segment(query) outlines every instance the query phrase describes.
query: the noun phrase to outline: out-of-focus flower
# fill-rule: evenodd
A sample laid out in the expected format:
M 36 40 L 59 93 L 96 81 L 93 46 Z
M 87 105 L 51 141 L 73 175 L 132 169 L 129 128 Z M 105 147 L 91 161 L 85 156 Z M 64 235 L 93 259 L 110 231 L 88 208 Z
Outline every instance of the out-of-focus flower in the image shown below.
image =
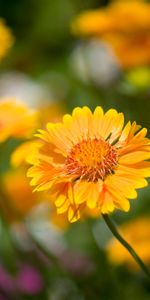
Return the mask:
M 126 69 L 144 65 L 150 64 L 150 33 L 147 33 L 149 34 L 143 32 L 143 33 L 135 35 L 134 34 L 130 36 L 116 35 L 106 34 L 105 37 L 105 41 L 112 46 L 117 57 L 122 66 Z
M 150 4 L 148 3 L 132 1 L 113 3 L 107 7 L 102 9 L 88 11 L 83 13 L 75 19 L 72 25 L 72 29 L 75 34 L 90 37 L 96 37 L 101 39 L 111 45 L 119 61 L 124 68 L 128 68 L 141 65 L 150 64 Z
M 34 156 L 35 150 L 38 146 L 39 145 L 40 147 L 40 145 L 37 140 L 28 140 L 17 147 L 14 151 L 11 156 L 11 165 L 16 168 L 20 167 L 21 166 L 27 166 L 27 162 L 26 160 L 28 156 L 28 161 L 30 156 Z M 35 146 L 37 147 L 34 147 Z
M 19 168 L 8 172 L 4 174 L 2 180 L 3 194 L 5 195 L 7 203 L 8 208 L 7 216 L 10 222 L 18 221 L 19 220 L 26 216 L 26 214 L 30 212 L 33 207 L 39 203 L 36 193 L 32 193 L 32 190 L 29 184 L 29 181 L 26 176 L 26 169 L 24 168 Z
M 13 276 L 6 271 L 1 265 L 0 270 L 0 287 L 6 294 L 8 300 L 10 295 L 16 297 L 21 294 L 20 293 L 32 295 L 39 294 L 42 290 L 44 286 L 44 283 L 42 278 L 39 272 L 35 267 L 36 266 L 28 265 L 22 265 L 15 276 Z
M 14 41 L 14 39 L 10 31 L 10 30 L 5 24 L 4 20 L 0 18 L 0 62 L 7 53 L 9 49 L 12 45 Z
M 27 166 L 27 158 L 28 156 L 28 161 L 30 161 L 30 155 L 33 157 L 35 153 L 36 149 L 36 148 L 40 147 L 40 145 L 38 141 L 38 139 L 29 139 L 17 147 L 14 151 L 11 156 L 11 165 L 16 168 L 20 167 L 21 166 Z M 52 122 L 57 122 L 61 120 L 63 113 L 63 109 L 61 105 L 57 104 L 48 104 L 50 105 L 46 105 L 39 107 L 38 118 L 38 124 L 40 124 L 39 126 L 44 128 L 47 123 L 47 122 L 51 121 Z
M 126 78 L 129 83 L 140 89 L 149 88 L 150 86 L 150 68 L 142 67 L 144 68 L 138 68 L 128 71 L 126 75 Z
M 28 176 L 32 178 L 31 185 L 35 187 L 34 191 L 48 191 L 56 205 L 58 214 L 66 212 L 70 222 L 74 222 L 78 220 L 87 207 L 91 210 L 97 210 L 99 214 L 112 212 L 115 208 L 128 211 L 130 207 L 128 199 L 132 199 L 137 197 L 136 189 L 147 186 L 147 182 L 144 177 L 150 177 L 150 162 L 144 161 L 150 158 L 150 140 L 145 137 L 147 132 L 146 127 L 140 130 L 141 126 L 137 125 L 136 122 L 130 123 L 129 121 L 123 129 L 124 121 L 124 115 L 113 109 L 108 110 L 104 115 L 102 107 L 97 107 L 93 114 L 88 107 L 78 108 L 74 109 L 72 115 L 64 115 L 62 123 L 47 123 L 47 130 L 39 130 L 37 136 L 40 140 L 41 146 L 36 150 L 34 155 L 30 157 L 30 161 L 33 165 L 28 172 Z
M 24 265 L 21 269 L 17 275 L 16 281 L 16 285 L 17 285 L 19 290 L 24 293 L 26 294 L 33 295 L 39 294 L 42 291 L 44 284 L 43 280 L 40 274 L 36 268 L 30 265 Z
M 1 210 L 4 210 L 6 220 L 10 223 L 13 224 L 17 223 L 22 220 L 26 217 L 30 215 L 31 219 L 35 212 L 37 207 L 42 203 L 43 204 L 50 203 L 49 207 L 49 211 L 47 210 L 48 214 L 45 215 L 45 219 L 49 219 L 52 224 L 58 229 L 64 230 L 68 228 L 69 223 L 66 214 L 62 214 L 60 219 L 56 212 L 56 209 L 50 198 L 48 194 L 44 192 L 38 193 L 33 193 L 32 189 L 29 183 L 29 181 L 26 175 L 27 170 L 27 166 L 23 165 L 4 174 L 2 178 L 2 184 L 4 200 L 3 206 L 1 206 Z
M 3 142 L 10 137 L 22 138 L 26 137 L 30 137 L 33 132 L 37 127 L 38 123 L 38 116 L 36 112 L 28 108 L 23 104 L 18 102 L 14 99 L 9 98 L 11 99 L 2 99 L 4 100 L 0 102 L 0 142 Z
M 5 197 L 3 205 L 7 204 L 4 213 L 5 211 L 5 217 L 7 221 L 13 224 L 20 221 L 28 215 L 30 215 L 32 219 L 32 211 L 34 215 L 36 208 L 40 203 L 49 202 L 49 196 L 45 193 L 33 193 L 27 177 L 26 176 L 26 168 L 21 167 L 10 171 L 4 174 L 2 179 L 3 195 Z M 56 210 L 52 202 L 49 208 L 49 212 L 46 218 L 50 220 L 56 227 L 64 230 L 69 226 L 68 222 L 67 217 L 64 213 L 60 219 L 56 213 Z M 1 207 L 2 211 L 5 207 Z
M 29 213 L 31 214 L 32 208 L 38 205 L 41 201 L 45 202 L 49 201 L 49 196 L 44 193 L 33 193 L 30 184 L 29 186 L 29 181 L 26 176 L 27 169 L 28 163 L 26 159 L 28 156 L 28 161 L 30 156 L 35 156 L 35 153 L 40 145 L 38 139 L 29 139 L 19 145 L 13 152 L 11 156 L 11 164 L 13 168 L 10 172 L 6 173 L 3 178 L 3 184 L 4 194 L 6 195 L 8 202 L 10 206 L 10 209 L 8 213 L 8 217 L 11 222 L 18 221 L 24 217 Z M 50 104 L 39 108 L 38 118 L 38 122 L 42 127 L 50 120 L 54 122 L 59 121 L 62 114 L 62 105 Z M 61 219 L 61 223 L 58 219 L 56 213 L 56 208 L 54 211 L 54 206 L 51 202 L 50 208 L 49 219 L 51 219 L 51 222 L 57 226 L 64 229 L 68 226 L 68 222 L 65 214 Z
M 26 159 L 28 156 L 28 160 L 30 155 L 33 157 L 34 153 L 32 154 L 38 146 L 40 146 L 38 141 L 37 139 L 31 140 L 33 139 L 29 139 L 17 147 L 14 151 L 11 156 L 11 163 L 14 168 L 18 167 L 22 165 L 26 165 L 27 163 Z M 62 106 L 57 103 L 58 104 L 54 104 L 44 105 L 40 107 L 39 106 L 38 117 L 38 123 L 40 127 L 44 128 L 48 121 L 49 122 L 57 122 L 61 120 L 63 114 L 63 110 Z
M 73 31 L 78 34 L 83 34 L 83 35 L 87 34 L 88 36 L 95 35 L 99 36 L 105 33 L 135 33 L 139 31 L 148 30 L 150 29 L 150 7 L 149 3 L 130 1 L 131 2 L 126 1 L 125 3 L 116 3 L 112 4 L 105 8 L 101 9 L 88 11 L 83 13 L 78 17 L 74 21 L 72 25 Z M 103 20 L 105 20 L 105 26 L 103 26 Z
M 150 264 L 150 218 L 148 217 L 141 217 L 139 218 L 134 220 L 126 223 L 120 226 L 120 230 L 126 239 L 133 247 L 138 254 L 146 264 Z M 108 243 L 108 244 L 106 248 L 109 260 L 116 265 L 125 264 L 130 267 L 135 269 L 139 266 L 138 265 L 132 257 L 124 247 L 114 238 Z
M 77 74 L 80 79 L 86 82 L 91 82 L 99 86 L 107 86 L 115 82 L 120 76 L 120 67 L 112 50 L 107 44 L 95 39 L 89 40 L 91 41 L 81 43 L 75 48 L 72 54 L 70 59 L 71 65 Z

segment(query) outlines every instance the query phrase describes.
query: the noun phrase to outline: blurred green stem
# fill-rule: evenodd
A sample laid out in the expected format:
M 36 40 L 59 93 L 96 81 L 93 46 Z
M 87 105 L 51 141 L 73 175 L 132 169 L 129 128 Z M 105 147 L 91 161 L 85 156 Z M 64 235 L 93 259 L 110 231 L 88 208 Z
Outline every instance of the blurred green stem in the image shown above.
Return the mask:
M 124 246 L 134 259 L 142 270 L 143 270 L 146 275 L 150 280 L 150 273 L 148 269 L 147 268 L 144 263 L 134 250 L 129 243 L 124 240 L 124 239 L 120 234 L 116 228 L 114 224 L 111 220 L 107 214 L 102 214 L 103 217 L 107 225 L 113 234 L 122 245 Z

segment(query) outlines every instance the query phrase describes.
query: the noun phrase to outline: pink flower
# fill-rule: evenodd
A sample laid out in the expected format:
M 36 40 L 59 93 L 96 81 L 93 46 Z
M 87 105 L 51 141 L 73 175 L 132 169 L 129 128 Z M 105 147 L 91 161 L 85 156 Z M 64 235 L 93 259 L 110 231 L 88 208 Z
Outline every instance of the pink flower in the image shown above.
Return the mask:
M 40 274 L 35 267 L 28 265 L 24 265 L 18 273 L 16 280 L 16 284 L 17 284 L 19 290 L 24 293 L 29 294 L 37 294 L 41 292 L 43 288 L 43 282 L 42 278 Z

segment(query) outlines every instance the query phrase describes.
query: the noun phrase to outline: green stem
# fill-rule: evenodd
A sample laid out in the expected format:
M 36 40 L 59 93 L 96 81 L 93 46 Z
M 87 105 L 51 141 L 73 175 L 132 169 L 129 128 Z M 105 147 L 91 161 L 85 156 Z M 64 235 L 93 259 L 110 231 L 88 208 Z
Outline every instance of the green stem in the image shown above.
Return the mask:
M 127 250 L 135 260 L 140 267 L 148 277 L 150 280 L 150 271 L 149 271 L 144 263 L 134 250 L 129 243 L 124 240 L 124 239 L 120 234 L 113 223 L 110 219 L 108 215 L 106 214 L 102 214 L 103 217 L 106 223 L 110 230 L 117 239 Z

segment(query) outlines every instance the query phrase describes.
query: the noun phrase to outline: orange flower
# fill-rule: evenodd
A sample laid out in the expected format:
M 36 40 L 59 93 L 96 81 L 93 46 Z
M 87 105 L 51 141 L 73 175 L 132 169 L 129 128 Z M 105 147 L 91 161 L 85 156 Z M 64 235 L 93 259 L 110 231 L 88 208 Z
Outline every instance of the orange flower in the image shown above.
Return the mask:
M 66 230 L 69 226 L 68 218 L 66 212 L 60 216 L 57 215 L 56 210 L 54 204 L 50 201 L 48 193 L 45 192 L 35 193 L 32 192 L 32 188 L 29 183 L 29 179 L 26 176 L 26 168 L 21 167 L 16 169 L 11 170 L 5 173 L 2 178 L 2 185 L 1 187 L 3 199 L 1 199 L 0 204 L 0 210 L 2 211 L 7 222 L 13 224 L 17 222 L 20 222 L 26 217 L 30 214 L 30 218 L 35 212 L 37 207 L 42 203 L 46 210 L 45 216 L 45 220 L 49 221 L 60 230 Z
M 142 217 L 126 223 L 120 226 L 120 230 L 126 238 L 126 239 L 133 247 L 145 263 L 150 264 L 150 229 L 149 231 L 150 225 L 150 218 L 146 217 Z M 121 264 L 125 264 L 130 267 L 134 269 L 138 267 L 137 263 L 135 261 L 132 257 L 120 243 L 114 238 L 108 243 L 108 244 L 106 248 L 107 254 L 110 261 L 111 262 L 117 265 Z
M 105 37 L 105 42 L 106 42 L 111 45 L 113 49 L 116 56 L 123 67 L 123 68 L 127 69 L 139 66 L 150 64 L 150 34 L 144 33 L 142 34 L 138 34 L 129 36 L 117 35 L 106 34 Z
M 81 214 L 88 208 L 92 211 L 96 209 L 99 213 L 111 213 L 115 208 L 128 211 L 130 206 L 128 199 L 132 199 L 138 197 L 135 189 L 147 186 L 147 181 L 143 178 L 150 176 L 150 162 L 144 161 L 150 158 L 150 140 L 145 137 L 147 131 L 145 128 L 141 129 L 135 122 L 131 124 L 129 121 L 123 130 L 124 118 L 123 114 L 111 109 L 104 113 L 101 107 L 97 107 L 93 114 L 88 107 L 78 108 L 74 109 L 72 115 L 64 115 L 62 123 L 47 123 L 47 130 L 39 130 L 40 147 L 37 147 L 33 156 L 29 158 L 33 165 L 28 172 L 28 176 L 33 178 L 30 185 L 35 186 L 35 191 L 49 190 L 50 195 L 54 199 L 58 214 L 67 212 L 69 221 L 73 222 L 79 219 Z
M 139 1 L 135 1 L 123 1 L 111 4 L 105 8 L 94 10 L 84 12 L 75 19 L 72 24 L 72 29 L 75 34 L 83 36 L 95 37 L 102 40 L 110 45 L 113 49 L 119 61 L 124 68 L 128 68 L 148 64 L 150 64 L 150 4 Z
M 2 188 L 4 200 L 3 203 L 1 200 L 0 204 L 1 210 L 4 211 L 7 220 L 12 223 L 20 221 L 25 217 L 31 212 L 33 208 L 37 208 L 35 207 L 42 202 L 46 204 L 49 200 L 48 196 L 45 192 L 37 193 L 33 193 L 27 177 L 26 176 L 26 168 L 21 167 L 16 169 L 9 171 L 4 174 L 2 178 Z M 53 223 L 62 229 L 67 228 L 67 216 L 62 214 L 61 223 L 54 209 L 54 205 L 51 204 L 49 207 L 49 213 L 46 217 L 50 218 Z
M 10 137 L 22 138 L 23 137 L 29 137 L 35 128 L 37 128 L 37 113 L 30 109 L 26 107 L 23 103 L 15 101 L 15 99 L 7 99 L 5 100 L 0 102 L 0 142 L 3 142 Z
M 131 2 L 126 1 L 125 3 L 115 3 L 110 5 L 105 8 L 94 10 L 85 11 L 74 20 L 72 24 L 72 29 L 75 34 L 86 35 L 98 36 L 102 35 L 106 33 L 123 33 L 123 34 L 140 32 L 144 30 L 150 30 L 150 6 L 148 3 L 136 2 L 133 1 Z
M 13 38 L 9 29 L 5 24 L 3 19 L 0 19 L 0 60 L 6 55 L 10 47 L 12 46 L 13 42 Z
M 3 194 L 6 198 L 3 204 L 4 207 L 7 212 L 7 216 L 6 216 L 10 222 L 18 221 L 28 214 L 29 212 L 39 201 L 36 193 L 32 193 L 32 190 L 28 180 L 26 176 L 26 169 L 22 168 L 18 169 L 9 171 L 10 172 L 5 173 L 2 179 Z
M 21 166 L 27 166 L 27 156 L 30 164 L 30 154 L 32 158 L 33 157 L 35 153 L 35 149 L 39 146 L 37 145 L 41 146 L 40 145 L 38 141 L 39 140 L 28 140 L 17 147 L 13 152 L 11 156 L 11 165 L 16 168 L 20 167 Z

